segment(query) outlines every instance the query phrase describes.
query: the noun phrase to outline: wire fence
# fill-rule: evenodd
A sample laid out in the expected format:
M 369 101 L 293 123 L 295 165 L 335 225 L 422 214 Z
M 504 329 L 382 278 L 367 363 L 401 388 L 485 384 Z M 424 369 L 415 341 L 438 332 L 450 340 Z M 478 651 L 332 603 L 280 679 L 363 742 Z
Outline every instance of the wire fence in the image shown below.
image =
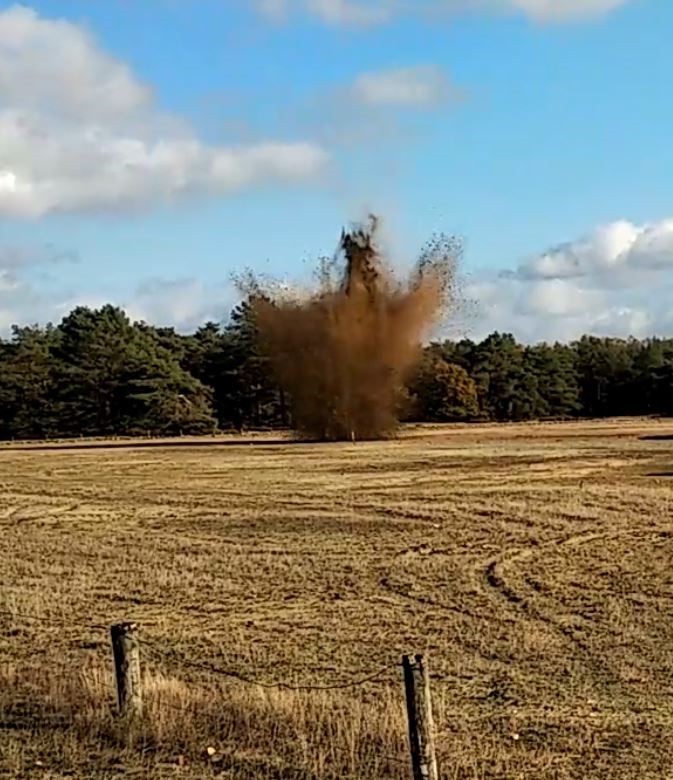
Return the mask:
M 341 690 L 360 687 L 367 684 L 381 681 L 384 676 L 401 668 L 401 663 L 389 664 L 373 672 L 358 678 L 323 684 L 297 684 L 284 681 L 270 681 L 256 678 L 239 670 L 226 668 L 212 663 L 192 660 L 180 655 L 174 650 L 161 646 L 158 642 L 143 638 L 137 638 L 137 644 L 153 653 L 162 660 L 183 667 L 197 670 L 235 680 L 241 683 L 269 689 L 303 692 Z M 43 616 L 8 610 L 0 610 L 0 616 L 48 625 L 56 628 L 73 627 L 73 621 L 63 617 Z M 77 624 L 79 629 L 110 632 L 110 626 L 98 623 Z M 324 669 L 312 670 L 324 674 Z M 390 679 L 387 684 L 393 684 Z
M 161 658 L 170 662 L 174 661 L 185 667 L 207 672 L 236 680 L 242 683 L 257 686 L 263 688 L 302 692 L 340 690 L 358 687 L 381 680 L 386 674 L 401 667 L 401 664 L 391 664 L 361 678 L 322 685 L 310 684 L 294 684 L 282 681 L 268 681 L 257 679 L 235 670 L 223 668 L 209 663 L 192 661 L 158 646 L 158 644 L 140 638 L 139 643 L 141 647 L 145 647 L 158 654 Z
M 25 613 L 20 611 L 1 609 L 0 615 L 14 619 L 19 618 L 31 622 L 39 623 L 56 627 L 65 627 L 74 626 L 72 619 L 69 619 L 64 616 L 59 617 L 38 615 Z M 109 631 L 109 625 L 105 625 L 97 623 L 79 623 L 76 627 L 80 629 L 87 629 Z
M 283 680 L 271 680 L 221 664 L 191 659 L 155 640 L 136 636 L 134 640 L 137 646 L 143 649 L 146 658 L 171 666 L 196 670 L 245 685 L 263 689 L 302 693 L 341 691 L 351 690 L 370 686 L 401 687 L 402 679 L 400 672 L 402 664 L 398 662 L 385 665 L 363 675 L 347 679 L 342 676 L 334 681 L 319 683 L 300 683 Z M 80 634 L 85 631 L 104 632 L 109 636 L 112 629 L 114 647 L 114 627 L 96 622 L 75 622 L 72 618 L 62 615 L 44 615 L 32 614 L 14 609 L 0 609 L 0 627 L 11 632 L 16 623 L 35 625 L 61 630 L 65 628 L 77 630 Z M 397 767 L 410 767 L 409 758 L 379 752 L 373 758 L 380 766 L 393 765 Z M 155 704 L 185 713 L 186 707 L 171 701 L 168 697 L 161 697 Z M 353 760 L 355 752 L 333 743 L 328 747 L 330 751 Z M 312 673 L 324 674 L 329 670 L 313 668 Z M 4 726 L 0 720 L 0 729 Z
M 242 668 L 250 658 L 240 654 L 234 663 L 221 655 L 217 661 L 193 659 L 168 643 L 140 634 L 135 639 L 150 667 L 158 670 L 162 666 L 169 670 L 189 669 L 206 675 L 261 689 L 304 694 L 372 688 L 402 689 L 401 663 L 395 662 L 352 676 L 341 673 L 333 667 L 304 669 L 295 676 L 323 676 L 318 682 L 299 679 L 269 679 L 266 673 Z M 514 741 L 519 740 L 518 726 L 534 736 L 535 720 L 548 721 L 553 717 L 550 708 L 541 706 L 536 714 L 532 707 L 520 712 L 517 701 L 497 690 L 479 694 L 457 689 L 456 683 L 468 683 L 477 677 L 473 674 L 463 673 L 454 675 L 433 674 L 427 676 L 441 697 L 447 695 L 455 699 L 455 714 L 465 729 L 476 723 L 490 721 L 493 732 L 502 732 Z M 0 612 L 0 634 L 11 637 L 31 626 L 62 630 L 64 641 L 73 644 L 73 632 L 80 640 L 88 631 L 97 634 L 95 647 L 109 646 L 111 626 L 96 621 L 78 620 L 63 614 L 32 614 L 21 609 L 3 608 Z M 629 705 L 623 701 L 615 705 L 614 713 L 599 712 L 590 706 L 579 709 L 569 702 L 567 708 L 557 707 L 553 720 L 566 724 L 583 723 L 590 729 L 601 717 L 625 715 L 622 719 L 654 725 L 670 725 L 673 707 L 664 712 L 656 702 L 649 704 L 643 702 L 629 711 Z M 379 753 L 371 756 L 367 746 L 358 746 L 356 751 L 333 742 L 329 747 L 330 752 L 343 755 L 350 762 L 357 760 L 360 752 L 371 761 L 409 768 L 409 757 Z M 606 738 L 596 739 L 591 748 L 594 754 L 612 755 L 616 763 L 624 752 L 624 747 Z M 169 692 L 150 695 L 152 707 L 166 707 L 188 714 L 192 705 L 174 702 Z M 640 752 L 644 757 L 650 748 L 633 743 L 629 749 L 634 760 Z M 458 709 L 471 701 L 475 705 L 488 704 L 488 711 L 479 712 L 472 708 Z M 450 762 L 450 756 L 440 750 L 437 754 L 441 765 Z M 560 663 L 568 662 L 568 658 L 559 654 L 556 660 Z M 6 721 L 3 717 L 0 721 L 0 731 Z
M 324 691 L 354 688 L 369 684 L 399 685 L 401 663 L 397 662 L 383 665 L 366 672 L 360 676 L 315 684 L 290 682 L 286 680 L 269 680 L 260 675 L 229 666 L 226 660 L 221 663 L 188 658 L 175 648 L 142 634 L 136 641 L 157 660 L 177 668 L 192 669 L 263 688 L 293 691 Z M 109 644 L 110 624 L 84 620 L 76 621 L 71 616 L 30 614 L 21 610 L 0 608 L 0 629 L 9 635 L 13 632 L 25 630 L 23 623 L 34 624 L 52 628 L 67 629 L 77 634 L 79 639 L 84 639 L 84 632 L 88 631 L 100 634 L 100 646 Z M 429 675 L 433 685 L 452 687 L 455 696 L 461 695 L 462 700 L 479 701 L 485 697 L 504 704 L 515 703 L 507 692 L 499 689 L 498 674 L 493 679 L 495 689 L 484 695 L 465 695 L 465 688 L 484 679 L 483 672 L 466 669 L 458 672 L 434 671 Z M 557 664 L 559 668 L 566 668 L 578 663 L 600 667 L 602 662 L 589 650 L 584 651 L 583 642 L 574 637 L 568 643 L 568 649 L 553 649 L 547 646 L 539 657 L 547 664 Z M 312 667 L 302 664 L 302 669 L 294 674 L 328 675 L 338 672 L 333 665 L 326 667 Z M 606 667 L 592 669 L 595 678 L 608 683 L 611 671 Z M 668 679 L 673 694 L 673 654 L 669 668 L 657 670 L 660 676 Z M 227 657 L 235 656 L 243 665 L 250 661 L 249 655 L 227 650 Z M 74 638 L 64 631 L 63 638 L 65 643 L 72 643 Z M 657 709 L 640 704 L 638 709 L 644 712 Z M 465 646 L 471 646 L 471 640 L 463 637 L 462 642 Z M 583 652 L 575 657 L 571 651 L 573 647 Z M 218 647 L 213 646 L 212 651 L 222 653 Z M 143 629 L 151 628 L 151 624 L 146 624 Z M 457 689 L 462 685 L 462 693 Z

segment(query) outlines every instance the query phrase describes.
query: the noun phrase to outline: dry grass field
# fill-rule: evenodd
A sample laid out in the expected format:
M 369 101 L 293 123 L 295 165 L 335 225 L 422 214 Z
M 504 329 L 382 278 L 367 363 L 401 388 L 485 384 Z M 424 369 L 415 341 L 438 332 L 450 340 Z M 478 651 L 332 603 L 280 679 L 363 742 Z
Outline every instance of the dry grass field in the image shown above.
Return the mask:
M 673 434 L 673 423 L 633 420 L 620 422 L 412 428 L 396 441 L 350 445 L 316 445 L 216 439 L 150 447 L 0 448 L 0 775 L 29 778 L 359 778 L 409 778 L 400 658 L 404 652 L 425 652 L 431 666 L 441 777 L 449 779 L 673 778 L 673 440 L 647 438 Z M 108 625 L 121 619 L 135 619 L 142 633 L 146 712 L 130 743 L 116 724 Z M 315 690 L 262 687 L 221 672 L 268 684 L 279 682 Z M 376 679 L 350 688 L 330 688 L 380 673 Z

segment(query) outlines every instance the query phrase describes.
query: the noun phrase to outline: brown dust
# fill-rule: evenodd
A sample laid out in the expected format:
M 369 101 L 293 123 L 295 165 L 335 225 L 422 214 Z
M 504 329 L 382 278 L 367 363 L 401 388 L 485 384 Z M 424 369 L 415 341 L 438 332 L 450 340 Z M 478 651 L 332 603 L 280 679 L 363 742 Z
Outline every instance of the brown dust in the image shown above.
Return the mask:
M 423 341 L 442 319 L 454 297 L 455 266 L 460 247 L 456 240 L 439 234 L 428 243 L 406 279 L 397 278 L 376 245 L 378 221 L 372 216 L 368 224 L 342 233 L 337 253 L 331 261 L 320 263 L 317 286 L 305 294 L 258 288 L 253 298 L 260 350 L 268 357 L 280 385 L 290 398 L 293 426 L 301 436 L 323 440 L 356 440 L 386 438 L 395 432 L 404 399 L 405 380 L 418 361 Z

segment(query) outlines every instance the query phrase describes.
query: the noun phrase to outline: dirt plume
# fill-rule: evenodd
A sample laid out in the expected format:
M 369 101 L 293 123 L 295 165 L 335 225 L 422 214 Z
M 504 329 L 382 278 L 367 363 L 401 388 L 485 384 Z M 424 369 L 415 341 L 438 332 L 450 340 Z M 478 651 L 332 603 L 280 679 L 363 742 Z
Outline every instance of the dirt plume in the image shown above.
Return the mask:
M 354 440 L 386 438 L 396 431 L 405 380 L 419 358 L 422 344 L 444 315 L 454 296 L 455 265 L 461 248 L 456 240 L 439 234 L 427 244 L 410 273 L 404 279 L 395 275 L 376 244 L 378 221 L 372 216 L 368 224 L 343 231 L 335 257 L 319 265 L 317 285 L 304 293 L 258 284 L 252 297 L 257 323 L 260 351 L 269 358 L 279 384 L 289 396 L 294 429 L 302 436 L 323 440 Z

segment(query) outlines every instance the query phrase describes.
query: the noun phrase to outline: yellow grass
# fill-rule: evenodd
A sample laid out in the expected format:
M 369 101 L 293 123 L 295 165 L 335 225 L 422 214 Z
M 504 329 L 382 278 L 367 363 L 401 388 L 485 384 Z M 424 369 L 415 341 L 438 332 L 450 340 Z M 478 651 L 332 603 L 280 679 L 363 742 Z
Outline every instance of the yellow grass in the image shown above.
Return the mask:
M 403 652 L 427 653 L 431 666 L 442 778 L 673 778 L 673 505 L 673 441 L 641 438 L 673 433 L 673 423 L 634 420 L 597 423 L 409 428 L 397 441 L 349 445 L 275 444 L 257 436 L 252 446 L 235 439 L 182 440 L 175 446 L 129 447 L 128 441 L 86 449 L 0 447 L 0 772 L 10 777 L 112 777 L 341 778 L 409 778 L 400 659 Z M 132 618 L 142 627 L 146 714 L 129 741 L 115 719 L 108 624 Z M 362 678 L 390 666 L 379 679 L 351 689 L 295 691 L 257 687 L 222 675 L 220 669 L 261 681 L 323 686 Z

